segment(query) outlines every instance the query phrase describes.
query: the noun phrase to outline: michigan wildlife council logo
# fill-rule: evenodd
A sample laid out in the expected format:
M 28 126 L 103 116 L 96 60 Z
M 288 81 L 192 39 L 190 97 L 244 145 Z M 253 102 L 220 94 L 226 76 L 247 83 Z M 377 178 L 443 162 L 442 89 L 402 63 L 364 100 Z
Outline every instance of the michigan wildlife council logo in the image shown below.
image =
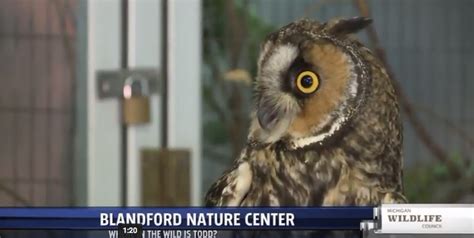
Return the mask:
M 426 229 L 442 229 L 442 215 L 434 214 L 408 214 L 412 212 L 410 208 L 404 209 L 388 209 L 387 212 L 390 213 L 397 213 L 395 214 L 387 214 L 388 221 L 392 223 L 421 223 L 421 228 Z

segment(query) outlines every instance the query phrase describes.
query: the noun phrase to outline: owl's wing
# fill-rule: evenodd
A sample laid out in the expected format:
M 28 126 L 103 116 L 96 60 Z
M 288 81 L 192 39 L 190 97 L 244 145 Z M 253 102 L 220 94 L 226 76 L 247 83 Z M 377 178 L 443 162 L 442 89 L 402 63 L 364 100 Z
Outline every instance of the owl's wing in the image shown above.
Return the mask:
M 383 197 L 381 202 L 385 204 L 392 204 L 407 203 L 408 201 L 404 195 L 402 193 L 398 192 L 388 192 L 390 193 L 386 193 L 384 197 Z
M 207 193 L 205 199 L 206 206 L 239 206 L 247 194 L 251 186 L 252 178 L 252 171 L 249 162 L 241 162 L 236 164 L 233 168 L 225 172 L 222 177 L 217 180 L 211 187 Z

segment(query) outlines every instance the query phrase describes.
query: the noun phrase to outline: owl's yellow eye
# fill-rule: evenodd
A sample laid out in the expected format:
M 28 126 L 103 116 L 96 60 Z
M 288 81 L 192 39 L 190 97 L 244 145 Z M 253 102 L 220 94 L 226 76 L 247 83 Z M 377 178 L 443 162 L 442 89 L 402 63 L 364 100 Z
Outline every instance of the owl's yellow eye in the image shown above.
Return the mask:
M 314 92 L 318 89 L 319 85 L 319 77 L 314 72 L 310 71 L 301 71 L 303 72 L 299 73 L 296 79 L 296 86 L 299 91 L 304 94 L 309 94 Z

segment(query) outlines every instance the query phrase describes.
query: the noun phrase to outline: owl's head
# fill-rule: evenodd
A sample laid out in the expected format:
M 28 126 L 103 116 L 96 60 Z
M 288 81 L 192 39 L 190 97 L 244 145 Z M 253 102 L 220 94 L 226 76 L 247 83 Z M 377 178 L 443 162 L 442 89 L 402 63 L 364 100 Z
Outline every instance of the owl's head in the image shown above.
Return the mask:
M 265 144 L 279 141 L 283 142 L 291 149 L 303 148 L 315 144 L 320 144 L 340 131 L 356 112 L 365 98 L 367 84 L 370 77 L 368 68 L 358 49 L 360 47 L 350 35 L 367 26 L 372 21 L 366 18 L 358 17 L 357 18 L 334 20 L 324 23 L 307 20 L 302 20 L 292 23 L 269 35 L 263 43 L 258 63 L 258 74 L 255 87 L 255 98 L 256 108 L 250 130 L 250 141 Z

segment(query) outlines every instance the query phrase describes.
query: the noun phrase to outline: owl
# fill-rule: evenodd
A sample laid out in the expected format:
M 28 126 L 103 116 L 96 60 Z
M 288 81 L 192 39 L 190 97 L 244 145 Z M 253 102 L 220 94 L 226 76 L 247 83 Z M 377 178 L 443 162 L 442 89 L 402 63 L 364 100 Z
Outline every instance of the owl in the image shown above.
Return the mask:
M 371 19 L 360 17 L 332 20 L 325 23 L 304 19 L 292 23 L 267 36 L 262 45 L 258 61 L 258 74 L 256 78 L 254 92 L 255 108 L 252 114 L 247 144 L 230 169 L 211 186 L 205 198 L 206 206 L 319 206 L 374 205 L 385 203 L 402 203 L 406 201 L 402 193 L 402 127 L 396 93 L 389 77 L 382 63 L 352 35 L 371 23 Z

